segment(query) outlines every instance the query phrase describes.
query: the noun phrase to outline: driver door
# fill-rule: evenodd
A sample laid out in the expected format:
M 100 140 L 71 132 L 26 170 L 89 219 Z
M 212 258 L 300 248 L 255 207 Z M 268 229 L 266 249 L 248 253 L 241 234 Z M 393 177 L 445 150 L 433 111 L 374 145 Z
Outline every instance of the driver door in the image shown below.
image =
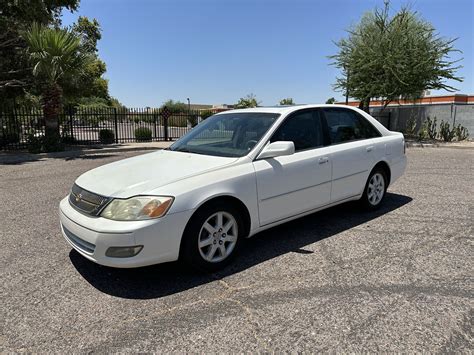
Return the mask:
M 260 225 L 264 226 L 311 210 L 330 203 L 331 183 L 331 158 L 328 151 L 329 147 L 325 146 L 321 117 L 318 109 L 306 109 L 295 112 L 285 120 L 272 137 L 270 141 L 293 141 L 295 145 L 295 153 L 291 155 L 258 160 L 253 163 L 256 174 Z

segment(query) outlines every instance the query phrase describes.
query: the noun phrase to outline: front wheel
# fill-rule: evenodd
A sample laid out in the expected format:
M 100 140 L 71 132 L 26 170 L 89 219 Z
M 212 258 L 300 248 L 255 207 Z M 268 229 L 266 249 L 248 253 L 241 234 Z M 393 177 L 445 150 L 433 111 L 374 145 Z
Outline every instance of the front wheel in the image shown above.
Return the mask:
M 383 199 L 385 196 L 387 188 L 387 180 L 385 172 L 381 169 L 376 169 L 370 174 L 365 187 L 363 195 L 361 198 L 363 205 L 370 210 L 373 210 L 379 208 Z
M 231 206 L 220 203 L 214 203 L 198 211 L 191 219 L 184 232 L 181 251 L 181 255 L 184 261 L 189 265 L 195 268 L 206 271 L 215 271 L 220 269 L 229 263 L 234 256 L 238 248 L 244 227 L 238 209 Z

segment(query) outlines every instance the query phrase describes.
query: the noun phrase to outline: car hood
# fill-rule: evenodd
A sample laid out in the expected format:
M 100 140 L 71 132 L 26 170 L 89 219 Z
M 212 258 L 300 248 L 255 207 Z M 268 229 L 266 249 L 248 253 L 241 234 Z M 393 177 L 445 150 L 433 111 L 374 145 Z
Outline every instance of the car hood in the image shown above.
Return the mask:
M 76 180 L 76 184 L 85 189 L 104 196 L 120 198 L 126 198 L 137 195 L 146 194 L 155 189 L 174 182 L 220 168 L 235 162 L 238 158 L 219 157 L 179 152 L 175 152 L 167 150 L 162 150 L 130 158 L 115 162 L 96 168 L 85 173 Z

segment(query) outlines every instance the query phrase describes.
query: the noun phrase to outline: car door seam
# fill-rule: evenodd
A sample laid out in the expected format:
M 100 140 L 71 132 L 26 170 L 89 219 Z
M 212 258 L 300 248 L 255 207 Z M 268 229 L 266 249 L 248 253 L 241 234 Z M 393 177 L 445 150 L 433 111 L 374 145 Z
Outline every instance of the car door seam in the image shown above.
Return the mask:
M 365 169 L 365 170 L 354 173 L 340 177 L 336 179 L 331 180 L 334 181 L 332 182 L 336 181 L 349 177 L 360 174 L 364 173 L 368 171 L 368 169 Z

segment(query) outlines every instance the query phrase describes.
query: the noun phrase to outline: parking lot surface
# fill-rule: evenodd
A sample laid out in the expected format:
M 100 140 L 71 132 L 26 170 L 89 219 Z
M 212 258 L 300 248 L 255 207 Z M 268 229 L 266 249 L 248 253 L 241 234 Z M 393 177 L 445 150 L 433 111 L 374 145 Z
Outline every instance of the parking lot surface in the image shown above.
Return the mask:
M 351 203 L 332 208 L 266 231 L 249 240 L 236 261 L 221 273 L 204 275 L 185 270 L 177 263 L 127 270 L 106 268 L 87 261 L 69 247 L 60 235 L 57 211 L 60 199 L 67 195 L 75 178 L 91 168 L 138 153 L 90 155 L 72 158 L 45 158 L 39 161 L 0 165 L 0 239 L 1 285 L 0 352 L 106 352 L 167 351 L 219 352 L 291 350 L 295 351 L 382 352 L 388 351 L 469 352 L 474 351 L 474 242 L 473 233 L 474 211 L 474 149 L 412 148 L 407 151 L 409 164 L 405 175 L 390 188 L 384 205 L 378 212 L 361 212 L 357 204 Z

